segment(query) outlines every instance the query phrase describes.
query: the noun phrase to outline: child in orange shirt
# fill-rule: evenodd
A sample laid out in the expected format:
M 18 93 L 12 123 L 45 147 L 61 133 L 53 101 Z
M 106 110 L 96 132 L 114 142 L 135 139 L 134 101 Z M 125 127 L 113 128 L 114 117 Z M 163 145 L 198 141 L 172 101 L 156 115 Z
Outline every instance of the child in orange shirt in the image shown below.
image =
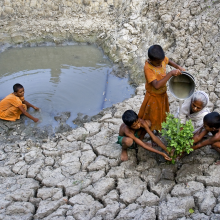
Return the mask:
M 151 131 L 155 130 L 157 131 L 161 130 L 161 124 L 165 121 L 166 117 L 166 112 L 169 112 L 169 106 L 167 92 L 167 88 L 166 84 L 169 79 L 173 76 L 177 76 L 181 74 L 181 71 L 185 71 L 185 69 L 181 67 L 166 57 L 162 48 L 160 45 L 154 45 L 149 48 L 148 53 L 149 58 L 145 63 L 144 71 L 145 73 L 146 83 L 145 87 L 147 91 L 146 92 L 144 100 L 139 111 L 138 117 L 142 119 L 151 121 Z M 167 64 L 177 69 L 173 70 L 166 74 L 166 66 Z
M 20 119 L 20 116 L 22 113 L 35 122 L 37 122 L 40 120 L 39 119 L 34 117 L 31 115 L 26 111 L 28 107 L 31 107 L 35 109 L 35 110 L 39 110 L 39 109 L 28 102 L 24 100 L 24 89 L 22 85 L 17 83 L 13 87 L 14 92 L 5 97 L 4 99 L 0 101 L 0 119 L 11 121 L 15 121 L 18 119 Z

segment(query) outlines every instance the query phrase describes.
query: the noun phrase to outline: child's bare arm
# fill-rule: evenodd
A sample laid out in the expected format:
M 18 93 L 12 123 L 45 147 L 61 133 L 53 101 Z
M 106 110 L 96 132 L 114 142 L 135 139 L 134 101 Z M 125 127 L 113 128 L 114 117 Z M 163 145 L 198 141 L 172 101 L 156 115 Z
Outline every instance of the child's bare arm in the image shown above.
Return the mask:
M 175 68 L 180 70 L 181 71 L 185 71 L 185 68 L 182 67 L 177 64 L 171 60 L 169 59 L 168 65 L 169 65 Z
M 25 100 L 21 103 L 28 105 L 27 106 L 27 107 L 31 107 L 36 110 L 39 110 L 39 108 L 33 105 Z
M 150 151 L 161 155 L 167 160 L 171 161 L 171 158 L 167 155 L 164 153 L 154 149 L 155 148 L 153 148 L 149 146 L 145 143 L 136 137 L 135 137 L 133 133 L 128 130 L 130 129 L 126 129 L 125 131 L 125 135 L 128 137 L 129 137 L 135 141 L 135 143 L 146 149 Z
M 203 130 L 202 132 L 200 128 L 194 135 L 192 139 L 194 140 L 194 144 L 199 142 L 208 132 L 209 131 Z
M 139 145 L 147 150 L 148 150 L 155 153 L 162 155 L 165 159 L 171 161 L 171 158 L 167 155 L 166 154 L 155 149 L 149 146 L 145 143 L 139 139 L 134 136 L 133 139 L 135 142 L 135 143 Z
M 151 83 L 155 89 L 159 89 L 164 86 L 165 86 L 168 80 L 173 76 L 177 76 L 182 74 L 179 69 L 175 69 L 177 70 L 173 70 L 168 73 L 164 78 L 158 81 L 156 79 L 151 82 Z
M 34 117 L 27 112 L 23 107 L 22 105 L 17 107 L 22 111 L 22 112 L 24 115 L 31 119 L 35 122 L 38 122 L 39 120 L 39 119 Z
M 145 120 L 140 119 L 141 124 L 145 129 L 148 134 L 149 134 L 153 141 L 165 151 L 169 154 L 169 152 L 166 147 L 158 137 L 154 135 L 152 131 L 150 129 Z
M 148 150 L 155 153 L 162 155 L 165 159 L 171 161 L 171 158 L 167 155 L 166 154 L 155 149 L 149 146 L 145 143 L 136 137 L 134 135 L 132 132 L 126 132 L 126 134 L 125 132 L 126 136 L 132 138 L 135 142 L 135 143 L 139 145 L 147 150 Z
M 194 151 L 195 150 L 207 145 L 211 145 L 220 140 L 219 134 L 218 136 L 216 133 L 216 135 L 208 139 L 201 142 L 194 146 L 193 147 Z

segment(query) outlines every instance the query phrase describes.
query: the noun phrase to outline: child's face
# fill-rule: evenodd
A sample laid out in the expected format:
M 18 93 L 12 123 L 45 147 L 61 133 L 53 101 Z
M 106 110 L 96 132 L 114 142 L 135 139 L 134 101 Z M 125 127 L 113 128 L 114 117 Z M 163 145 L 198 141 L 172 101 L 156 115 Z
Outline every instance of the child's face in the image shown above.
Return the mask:
M 205 130 L 210 132 L 211 130 L 211 129 L 204 121 L 204 126 Z
M 141 125 L 139 119 L 137 119 L 130 127 L 135 130 L 136 130 L 140 129 Z
M 204 121 L 204 127 L 206 131 L 210 131 L 208 132 L 219 130 L 217 129 L 213 127 L 214 128 L 209 127 Z
M 20 88 L 20 90 L 19 88 L 17 92 L 15 92 L 15 95 L 19 97 L 23 97 L 24 95 L 24 88 Z
M 149 59 L 151 64 L 152 64 L 156 67 L 160 67 L 161 66 L 164 59 L 160 60 L 153 60 Z
M 197 112 L 201 111 L 203 108 L 203 103 L 201 101 L 197 100 L 191 103 L 191 108 L 192 112 L 196 113 Z

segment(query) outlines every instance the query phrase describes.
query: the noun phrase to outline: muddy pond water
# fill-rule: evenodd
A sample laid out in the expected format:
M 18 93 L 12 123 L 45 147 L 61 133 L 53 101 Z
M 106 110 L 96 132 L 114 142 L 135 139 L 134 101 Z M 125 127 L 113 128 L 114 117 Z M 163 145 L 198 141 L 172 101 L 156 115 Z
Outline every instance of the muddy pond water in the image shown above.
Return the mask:
M 135 88 L 128 83 L 128 78 L 119 78 L 112 74 L 112 64 L 99 48 L 92 45 L 74 45 L 70 46 L 57 46 L 35 47 L 12 48 L 5 51 L 0 54 L 0 99 L 2 99 L 13 91 L 12 88 L 15 83 L 19 83 L 23 85 L 25 90 L 25 99 L 32 104 L 40 108 L 40 113 L 32 109 L 28 110 L 30 114 L 40 119 L 40 122 L 35 123 L 28 118 L 24 120 L 27 125 L 39 127 L 50 125 L 56 128 L 57 123 L 53 117 L 62 112 L 71 112 L 71 115 L 67 122 L 71 127 L 75 127 L 73 120 L 77 117 L 77 113 L 80 113 L 91 116 L 96 114 L 106 107 L 110 107 L 115 103 L 120 102 L 130 97 L 134 92 Z

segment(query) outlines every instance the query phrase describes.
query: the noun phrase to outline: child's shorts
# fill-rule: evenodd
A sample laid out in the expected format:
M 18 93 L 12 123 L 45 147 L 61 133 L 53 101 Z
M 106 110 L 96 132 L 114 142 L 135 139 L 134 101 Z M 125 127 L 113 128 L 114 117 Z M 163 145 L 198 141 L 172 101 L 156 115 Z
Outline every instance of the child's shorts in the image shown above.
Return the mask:
M 121 145 L 122 147 L 122 139 L 126 136 L 118 136 L 118 141 L 116 143 Z M 133 144 L 128 148 L 126 149 L 137 149 L 137 145 L 133 140 Z M 139 137 L 137 133 L 137 130 L 134 135 L 135 135 L 135 137 L 139 138 Z

